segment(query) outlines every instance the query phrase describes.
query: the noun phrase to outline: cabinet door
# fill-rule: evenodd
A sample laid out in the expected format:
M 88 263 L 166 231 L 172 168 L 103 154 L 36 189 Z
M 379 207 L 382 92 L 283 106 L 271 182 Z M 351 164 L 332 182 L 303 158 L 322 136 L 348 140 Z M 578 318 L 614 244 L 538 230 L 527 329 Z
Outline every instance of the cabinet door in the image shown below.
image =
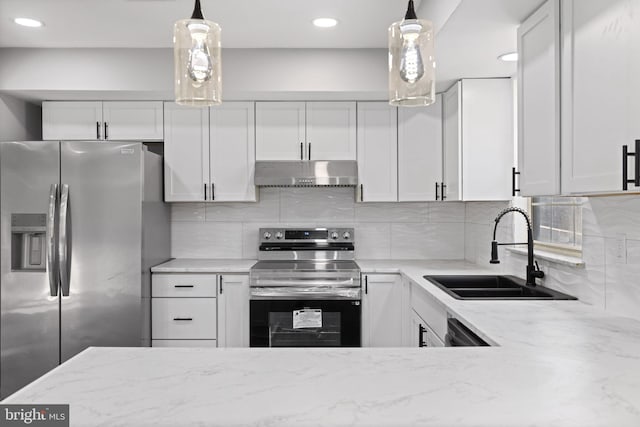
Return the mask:
M 208 109 L 186 107 L 171 103 L 165 103 L 164 110 L 164 161 L 165 201 L 169 202 L 192 201 L 202 201 L 208 199 L 210 195 L 209 186 L 209 114 Z
M 562 66 L 562 142 L 561 146 L 562 172 L 562 194 L 578 193 L 622 192 L 622 145 L 628 145 L 633 153 L 634 140 L 640 139 L 640 79 L 640 56 L 638 52 L 640 44 L 640 0 L 567 0 L 562 2 L 563 51 Z M 633 176 L 634 168 L 629 161 L 629 176 Z M 640 189 L 630 184 L 629 189 L 636 192 Z
M 401 279 L 399 275 L 377 274 L 377 275 L 364 275 L 365 285 L 365 291 L 362 302 L 363 306 L 362 342 L 364 347 L 402 347 L 403 304 Z
M 42 102 L 42 124 L 43 140 L 94 140 L 103 138 L 102 121 L 102 102 L 81 102 L 73 101 L 69 102 L 61 101 Z
M 249 335 L 250 331 L 249 320 L 249 279 L 248 275 L 219 275 L 218 302 L 218 342 L 220 347 L 249 347 Z
M 387 102 L 362 102 L 358 104 L 357 145 L 357 157 L 360 188 L 359 200 L 366 202 L 382 202 L 397 201 L 397 108 L 389 106 Z
M 458 82 L 443 94 L 443 162 L 444 188 L 441 190 L 444 194 L 443 200 L 457 201 L 462 199 L 462 193 L 461 189 L 462 181 L 461 175 L 462 171 L 461 164 L 461 116 L 460 112 L 461 104 L 461 83 Z
M 305 111 L 305 102 L 256 102 L 256 160 L 301 160 L 306 158 Z
M 511 200 L 512 196 L 511 178 L 514 161 L 514 96 L 513 81 L 507 77 L 491 79 L 462 79 L 461 93 L 462 135 L 461 134 L 462 200 L 467 201 Z M 486 100 L 490 100 L 489 107 Z
M 522 196 L 556 195 L 560 193 L 560 46 L 559 0 L 548 0 L 518 28 L 518 150 L 519 189 Z
M 210 177 L 211 199 L 215 201 L 256 201 L 256 193 L 254 183 L 255 151 L 255 135 L 254 102 L 226 102 L 220 106 L 212 107 L 210 111 Z
M 431 201 L 436 200 L 436 187 L 442 180 L 442 95 L 437 95 L 435 103 L 425 108 L 399 108 L 398 113 L 398 201 Z
M 306 125 L 307 159 L 312 160 L 356 160 L 356 102 L 307 102 L 306 107 Z
M 163 105 L 161 101 L 155 101 L 145 102 L 141 101 L 133 102 L 127 102 L 105 101 L 103 103 L 104 139 L 111 140 L 163 141 Z

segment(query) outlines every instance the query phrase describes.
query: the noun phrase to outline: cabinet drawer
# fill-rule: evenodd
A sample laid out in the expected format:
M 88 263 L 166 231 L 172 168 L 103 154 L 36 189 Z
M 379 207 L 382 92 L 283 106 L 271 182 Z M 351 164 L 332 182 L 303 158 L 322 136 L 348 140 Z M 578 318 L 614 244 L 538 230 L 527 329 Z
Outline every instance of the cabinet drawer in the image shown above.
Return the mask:
M 152 339 L 216 339 L 216 298 L 152 298 Z
M 217 275 L 180 274 L 154 274 L 152 277 L 152 297 L 215 297 L 216 293 Z
M 411 293 L 411 304 L 414 311 L 427 323 L 429 327 L 442 342 L 444 340 L 447 330 L 447 316 L 445 307 L 431 296 L 417 284 L 412 282 Z
M 217 340 L 152 340 L 152 347 L 189 347 L 193 348 L 206 347 L 217 347 Z

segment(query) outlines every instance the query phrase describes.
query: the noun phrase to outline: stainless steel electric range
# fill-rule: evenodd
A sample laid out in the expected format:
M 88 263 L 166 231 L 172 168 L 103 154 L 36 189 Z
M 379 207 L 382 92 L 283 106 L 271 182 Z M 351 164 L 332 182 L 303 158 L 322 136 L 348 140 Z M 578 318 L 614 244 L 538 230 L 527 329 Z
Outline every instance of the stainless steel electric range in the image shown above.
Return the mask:
M 250 347 L 359 347 L 361 343 L 361 292 L 360 269 L 354 260 L 354 230 L 350 228 L 312 228 L 308 229 L 262 228 L 257 262 L 250 271 Z

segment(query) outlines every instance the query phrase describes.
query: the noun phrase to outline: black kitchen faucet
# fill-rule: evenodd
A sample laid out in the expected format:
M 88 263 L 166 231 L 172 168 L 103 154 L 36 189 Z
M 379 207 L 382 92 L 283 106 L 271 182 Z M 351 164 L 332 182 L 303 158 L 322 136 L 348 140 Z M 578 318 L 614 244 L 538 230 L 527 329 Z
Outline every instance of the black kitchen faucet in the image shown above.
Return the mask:
M 496 218 L 493 235 L 493 239 L 491 243 L 491 264 L 498 264 L 501 262 L 498 258 L 498 245 L 506 245 L 510 246 L 515 245 L 521 245 L 525 243 L 498 243 L 496 239 L 496 233 L 499 222 L 503 216 L 510 212 L 517 212 L 521 214 L 525 217 L 527 225 L 527 248 L 528 262 L 526 268 L 526 286 L 536 286 L 535 278 L 544 278 L 544 272 L 540 270 L 536 261 L 534 265 L 533 244 L 533 237 L 531 221 L 527 212 L 522 209 L 515 207 L 510 207 L 500 212 Z

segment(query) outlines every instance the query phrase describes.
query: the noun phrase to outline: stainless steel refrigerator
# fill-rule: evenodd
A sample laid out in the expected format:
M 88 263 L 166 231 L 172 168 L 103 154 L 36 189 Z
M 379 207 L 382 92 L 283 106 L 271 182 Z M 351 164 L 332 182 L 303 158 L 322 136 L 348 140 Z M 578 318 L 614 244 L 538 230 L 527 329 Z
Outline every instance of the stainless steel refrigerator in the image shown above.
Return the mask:
M 170 215 L 168 206 L 163 202 L 162 157 L 150 152 L 139 142 L 63 141 L 0 142 L 0 237 L 1 243 L 0 274 L 0 398 L 5 397 L 90 346 L 148 346 L 150 342 L 150 267 L 170 258 Z

